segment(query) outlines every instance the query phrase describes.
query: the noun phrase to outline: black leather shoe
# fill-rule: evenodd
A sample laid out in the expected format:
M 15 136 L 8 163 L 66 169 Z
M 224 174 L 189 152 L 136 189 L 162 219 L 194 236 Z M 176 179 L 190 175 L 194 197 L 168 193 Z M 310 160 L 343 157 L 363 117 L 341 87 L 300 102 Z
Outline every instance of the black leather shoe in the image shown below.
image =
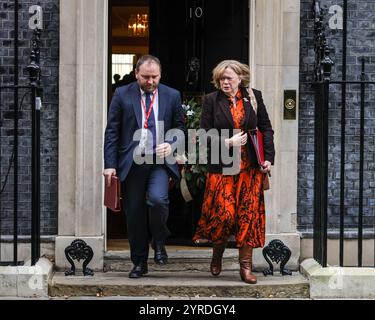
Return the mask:
M 155 251 L 154 258 L 155 263 L 160 265 L 164 265 L 168 263 L 168 257 L 164 244 L 156 243 L 153 247 Z
M 147 263 L 141 263 L 137 265 L 134 265 L 133 269 L 131 270 L 129 274 L 129 278 L 139 278 L 148 273 L 148 268 Z

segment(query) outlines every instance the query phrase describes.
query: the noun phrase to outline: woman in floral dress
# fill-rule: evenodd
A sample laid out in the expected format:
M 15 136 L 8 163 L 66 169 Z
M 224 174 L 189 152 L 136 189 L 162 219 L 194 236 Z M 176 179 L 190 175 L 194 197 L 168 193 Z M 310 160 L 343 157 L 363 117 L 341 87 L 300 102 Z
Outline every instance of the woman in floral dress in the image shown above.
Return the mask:
M 263 247 L 265 240 L 265 210 L 263 184 L 264 174 L 269 172 L 273 163 L 275 154 L 273 140 L 273 130 L 260 91 L 249 88 L 250 71 L 249 66 L 234 60 L 223 60 L 213 70 L 213 83 L 218 90 L 205 96 L 201 118 L 201 128 L 206 130 L 217 129 L 218 137 L 209 137 L 209 145 L 212 149 L 215 141 L 233 155 L 236 152 L 240 153 L 238 169 L 233 175 L 227 172 L 228 166 L 222 160 L 221 155 L 219 162 L 215 163 L 209 158 L 205 192 L 201 216 L 193 240 L 197 243 L 205 241 L 211 241 L 213 245 L 213 252 L 210 270 L 215 277 L 221 273 L 222 257 L 229 238 L 233 234 L 239 251 L 240 275 L 242 280 L 247 283 L 256 283 L 256 276 L 252 274 L 252 258 L 253 248 Z M 249 137 L 249 131 L 257 128 L 263 133 L 264 141 L 264 164 L 259 167 L 255 151 Z M 229 136 L 221 133 L 229 128 Z M 235 160 L 231 165 L 235 167 Z

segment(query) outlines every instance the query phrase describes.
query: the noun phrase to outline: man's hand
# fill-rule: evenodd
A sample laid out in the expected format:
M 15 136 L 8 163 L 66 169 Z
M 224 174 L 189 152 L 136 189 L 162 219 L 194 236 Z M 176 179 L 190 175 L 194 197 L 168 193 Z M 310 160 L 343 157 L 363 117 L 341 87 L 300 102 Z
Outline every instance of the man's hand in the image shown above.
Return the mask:
M 111 185 L 111 178 L 112 176 L 116 176 L 116 169 L 110 168 L 103 170 L 103 175 L 105 178 L 107 187 L 110 187 Z
M 156 146 L 156 155 L 161 158 L 164 158 L 170 155 L 172 151 L 172 147 L 171 146 L 169 143 L 163 143 Z

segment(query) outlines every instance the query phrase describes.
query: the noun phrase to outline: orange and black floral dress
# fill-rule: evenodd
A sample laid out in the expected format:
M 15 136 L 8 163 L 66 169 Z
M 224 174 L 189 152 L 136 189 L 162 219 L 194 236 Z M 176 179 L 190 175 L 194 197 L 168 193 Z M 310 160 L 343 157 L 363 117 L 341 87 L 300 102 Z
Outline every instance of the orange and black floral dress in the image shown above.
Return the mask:
M 202 208 L 202 215 L 198 223 L 196 231 L 193 239 L 196 243 L 208 241 L 215 243 L 220 243 L 226 240 L 231 236 L 234 235 L 237 247 L 248 245 L 255 248 L 264 246 L 265 238 L 265 209 L 263 187 L 263 177 L 261 171 L 250 166 L 250 160 L 245 146 L 241 146 L 241 169 L 239 174 L 235 175 L 225 175 L 218 173 L 207 173 L 206 188 Z M 235 129 L 244 129 L 245 112 L 240 90 L 239 90 L 236 96 L 236 100 L 235 107 L 231 107 L 231 112 L 235 125 Z

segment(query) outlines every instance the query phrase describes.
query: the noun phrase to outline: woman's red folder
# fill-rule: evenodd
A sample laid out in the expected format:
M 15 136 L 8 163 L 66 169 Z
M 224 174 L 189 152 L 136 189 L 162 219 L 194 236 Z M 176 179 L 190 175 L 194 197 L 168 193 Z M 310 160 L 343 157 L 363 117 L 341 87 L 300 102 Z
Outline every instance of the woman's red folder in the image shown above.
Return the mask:
M 256 153 L 257 159 L 259 166 L 262 166 L 264 162 L 264 156 L 263 139 L 263 135 L 258 129 L 254 129 L 249 131 L 249 135 L 250 137 Z
M 106 181 L 105 180 L 104 199 L 104 206 L 115 212 L 117 212 L 121 211 L 121 183 L 117 176 L 112 176 L 111 179 L 111 184 L 108 188 Z
M 264 153 L 263 138 L 263 134 L 258 130 L 260 129 L 252 129 L 254 130 L 249 130 L 249 134 L 250 138 L 255 150 L 258 164 L 261 168 L 264 163 Z M 268 176 L 270 176 L 269 172 L 268 174 L 264 174 L 263 184 L 263 188 L 264 190 L 268 190 L 270 188 L 269 184 L 269 180 Z

